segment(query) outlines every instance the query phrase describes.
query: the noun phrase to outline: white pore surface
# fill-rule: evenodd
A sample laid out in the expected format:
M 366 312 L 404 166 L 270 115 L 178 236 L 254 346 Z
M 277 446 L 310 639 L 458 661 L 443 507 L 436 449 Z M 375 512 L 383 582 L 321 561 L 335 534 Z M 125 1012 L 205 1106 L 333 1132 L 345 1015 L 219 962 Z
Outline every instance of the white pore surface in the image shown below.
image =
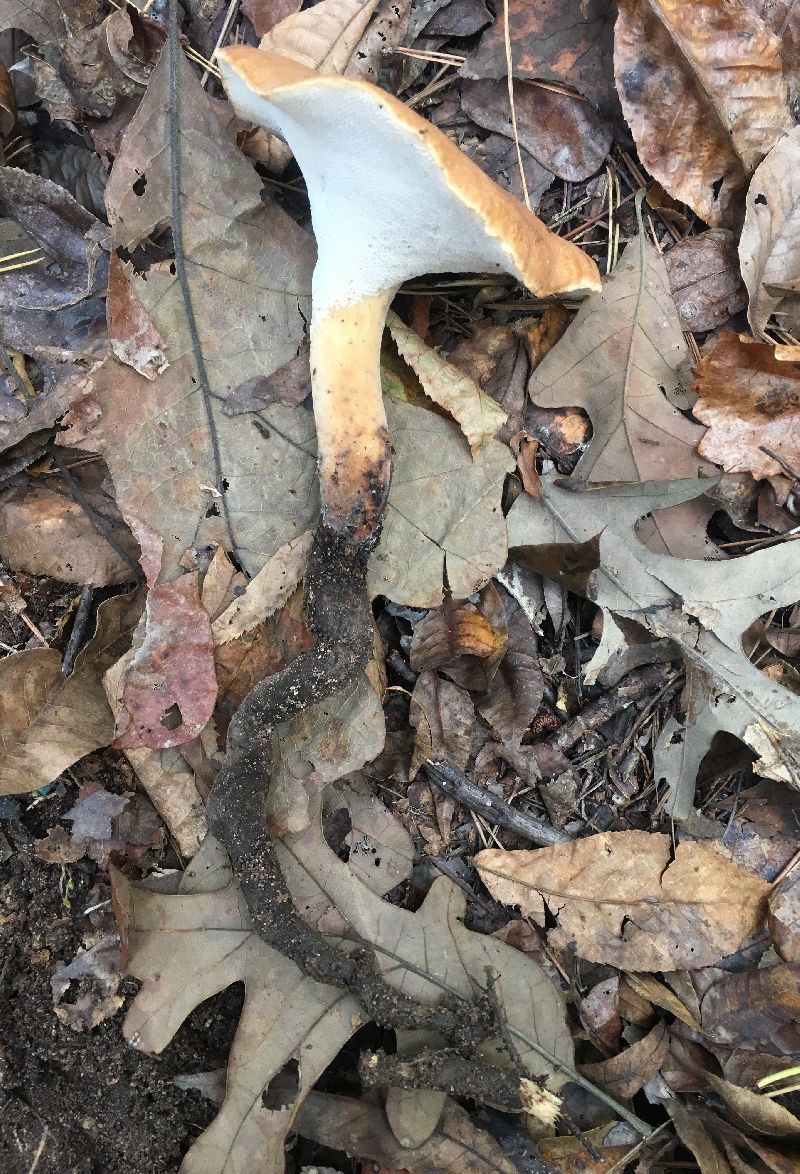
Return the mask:
M 283 137 L 295 155 L 307 184 L 318 251 L 313 293 L 315 312 L 399 286 L 406 280 L 427 272 L 509 272 L 510 258 L 497 239 L 487 233 L 483 220 L 448 189 L 436 162 L 425 147 L 425 137 L 398 126 L 380 103 L 380 97 L 354 86 L 345 93 L 341 86 L 320 81 L 279 91 L 270 102 L 254 94 L 236 74 L 222 66 L 226 88 L 239 115 Z

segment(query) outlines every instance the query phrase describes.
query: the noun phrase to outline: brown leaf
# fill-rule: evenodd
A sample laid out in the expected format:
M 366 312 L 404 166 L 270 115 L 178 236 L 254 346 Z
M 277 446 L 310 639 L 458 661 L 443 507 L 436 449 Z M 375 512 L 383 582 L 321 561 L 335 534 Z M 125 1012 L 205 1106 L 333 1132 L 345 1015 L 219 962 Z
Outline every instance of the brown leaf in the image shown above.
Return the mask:
M 676 1132 L 681 1141 L 693 1154 L 697 1160 L 701 1174 L 733 1174 L 730 1166 L 726 1160 L 721 1148 L 714 1139 L 703 1121 L 682 1102 L 675 1099 L 665 1101 L 665 1106 L 675 1126 Z
M 273 200 L 261 201 L 261 178 L 227 135 L 221 133 L 219 114 L 182 54 L 178 76 L 182 96 L 179 138 L 182 159 L 181 180 L 183 243 L 198 330 L 213 391 L 223 394 L 250 378 L 268 375 L 294 356 L 303 338 L 313 252 L 312 240 Z M 168 54 L 162 51 L 139 108 L 127 128 L 106 187 L 105 199 L 115 244 L 128 250 L 146 238 L 156 227 L 171 221 Z M 124 270 L 134 294 L 165 342 L 167 357 L 173 364 L 192 350 L 181 291 L 170 259 L 153 264 L 143 275 L 128 264 Z
M 688 355 L 663 260 L 642 234 L 627 247 L 622 260 L 601 292 L 587 298 L 560 343 L 548 353 L 532 374 L 527 390 L 538 407 L 561 408 L 574 404 L 589 411 L 594 430 L 592 440 L 574 470 L 575 477 L 594 482 L 640 481 L 697 476 L 704 466 L 696 454 L 702 430 L 687 420 L 668 398 L 683 387 Z M 654 520 L 661 542 L 657 548 L 681 556 L 689 556 L 686 514 L 663 515 L 660 510 Z M 525 420 L 529 433 L 537 435 L 534 425 Z
M 732 233 L 723 229 L 712 229 L 679 242 L 665 254 L 665 261 L 672 293 L 684 330 L 699 332 L 715 329 L 727 322 L 729 318 L 743 309 L 747 303 L 747 293 L 741 278 L 735 241 Z
M 762 445 L 772 449 L 791 465 L 800 467 L 800 364 L 776 361 L 773 347 L 728 331 L 718 336 L 711 351 L 702 358 L 696 369 L 694 389 L 700 397 L 692 412 L 709 427 L 700 444 L 700 453 L 724 467 L 727 472 L 748 472 L 758 479 L 781 473 L 782 465 L 760 449 Z
M 113 500 L 98 488 L 84 490 L 86 500 L 102 516 L 106 526 L 129 557 L 127 562 L 96 528 L 80 504 L 69 497 L 67 489 L 61 486 L 57 489 L 36 480 L 6 490 L 0 494 L 0 555 L 11 567 L 36 575 L 47 575 L 61 582 L 99 587 L 133 582 L 138 558 L 138 545 L 121 518 Z
M 785 962 L 800 963 L 800 874 L 795 870 L 770 894 L 768 922 L 773 941 L 778 954 Z
M 49 0 L 9 0 L 4 4 L 0 24 L 3 29 L 21 29 L 39 43 L 56 40 L 74 33 L 94 20 L 100 6 L 97 0 L 60 0 L 55 8 Z
M 164 341 L 145 310 L 133 293 L 125 268 L 116 251 L 111 252 L 107 298 L 107 308 L 111 346 L 114 353 L 120 361 L 129 365 L 149 379 L 155 378 L 168 364 L 164 348 Z
M 125 652 L 144 603 L 140 592 L 112 598 L 99 606 L 96 635 L 78 655 L 73 672 L 65 679 L 61 674 L 61 657 L 55 649 L 45 648 L 11 654 L 0 662 L 0 720 L 4 733 L 0 767 L 0 793 L 11 794 L 35 790 L 51 782 L 66 768 L 92 750 L 108 745 L 113 737 L 113 716 L 105 696 L 102 683 L 103 674 Z
M 790 1054 L 800 1048 L 800 1034 L 795 1023 L 800 1016 L 800 964 L 780 963 L 754 971 L 746 971 L 723 978 L 708 990 L 701 1003 L 702 1029 L 713 1042 L 730 1046 L 742 1045 L 752 1050 L 761 1041 L 763 1050 L 781 1054 Z
M 418 672 L 427 669 L 440 669 L 464 688 L 482 690 L 488 687 L 507 648 L 507 623 L 505 609 L 497 590 L 490 584 L 481 593 L 478 606 L 466 600 L 458 601 L 448 596 L 440 607 L 432 610 L 416 625 L 412 639 L 410 655 L 411 668 Z
M 574 181 L 584 180 L 598 171 L 603 164 L 612 141 L 611 129 L 589 104 L 574 95 L 528 83 L 520 83 L 515 88 L 514 97 L 519 143 L 546 169 L 563 179 Z M 511 117 L 507 83 L 503 81 L 482 80 L 463 83 L 461 102 L 465 113 L 482 128 L 512 136 Z
M 800 10 L 796 0 L 743 0 L 745 6 L 758 14 L 769 28 L 780 40 L 784 74 L 788 83 L 790 102 L 795 117 L 800 106 Z
M 55 1014 L 60 1021 L 76 1031 L 89 1031 L 116 1013 L 124 1001 L 123 996 L 117 993 L 122 978 L 119 941 L 116 935 L 102 936 L 87 949 L 81 949 L 68 965 L 59 965 L 50 978 Z M 77 999 L 63 1001 L 73 981 L 77 983 L 80 994 Z
M 323 74 L 343 74 L 378 4 L 378 0 L 321 0 L 313 9 L 287 16 L 262 39 L 260 47 L 264 50 L 287 57 Z
M 424 671 L 419 675 L 412 694 L 409 718 L 411 725 L 417 730 L 408 779 L 413 780 L 426 760 L 446 759 L 464 771 L 472 752 L 476 722 L 473 702 L 465 690 L 429 671 Z
M 658 1072 L 669 1051 L 669 1039 L 665 1021 L 659 1021 L 648 1034 L 609 1060 L 580 1066 L 582 1074 L 603 1087 L 614 1096 L 622 1100 L 630 1099 Z
M 514 76 L 521 79 L 543 79 L 562 83 L 575 88 L 605 113 L 617 103 L 613 80 L 613 34 L 615 6 L 610 0 L 542 0 L 534 6 L 526 0 L 509 0 L 509 23 Z M 468 58 L 463 70 L 464 76 L 474 78 L 501 78 L 506 76 L 505 21 L 500 6 L 495 24 L 481 39 L 478 49 Z
M 460 426 L 469 444 L 473 456 L 477 456 L 497 433 L 506 421 L 506 414 L 499 405 L 470 379 L 430 347 L 391 310 L 387 318 L 387 326 L 401 356 L 417 375 L 426 394 L 436 403 L 447 410 Z
M 462 1174 L 514 1174 L 516 1167 L 490 1135 L 475 1126 L 470 1115 L 453 1101 L 447 1100 L 442 1116 L 429 1140 L 417 1149 L 406 1148 L 397 1141 L 390 1128 L 383 1109 L 361 1100 L 313 1092 L 304 1103 L 297 1120 L 297 1128 L 301 1135 L 322 1144 L 346 1150 L 372 1162 L 381 1162 L 388 1172 L 404 1170 L 412 1174 L 452 1174 L 457 1169 Z
M 768 1097 L 738 1086 L 709 1072 L 708 1079 L 710 1084 L 726 1103 L 731 1111 L 732 1124 L 737 1125 L 747 1130 L 773 1137 L 788 1137 L 800 1135 L 800 1119 L 779 1103 Z
M 226 609 L 214 618 L 212 629 L 215 644 L 225 644 L 255 627 L 276 612 L 285 603 L 301 581 L 313 541 L 313 532 L 309 531 L 292 540 L 278 550 L 262 569 L 247 585 L 244 591 L 236 596 Z
M 745 189 L 752 170 L 791 126 L 780 56 L 780 43 L 755 14 L 740 6 L 705 0 L 620 0 L 620 11 L 615 30 L 615 73 L 624 115 L 631 128 L 643 163 L 670 194 L 688 205 L 710 226 L 739 226 Z
M 710 845 L 702 842 L 679 844 L 671 864 L 669 836 L 632 831 L 595 835 L 577 842 L 531 851 L 484 850 L 475 857 L 475 865 L 493 896 L 506 904 L 519 905 L 522 911 L 544 925 L 544 901 L 558 918 L 558 926 L 548 934 L 552 945 L 563 950 L 573 941 L 580 957 L 630 970 L 694 969 L 713 964 L 739 948 L 761 923 L 768 885 L 721 857 Z
M 747 193 L 745 221 L 739 245 L 742 274 L 750 298 L 748 314 L 751 327 L 757 336 L 765 337 L 764 330 L 771 315 L 776 314 L 781 325 L 790 330 L 800 319 L 800 127 L 796 127 L 774 146 L 756 170 Z
M 284 1144 L 304 1096 L 361 1023 L 361 1010 L 349 994 L 305 978 L 293 963 L 264 944 L 251 930 L 246 909 L 221 848 L 210 837 L 181 880 L 177 895 L 162 894 L 132 887 L 119 871 L 112 874 L 115 902 L 124 948 L 125 969 L 145 982 L 124 1020 L 123 1035 L 135 1046 L 147 1052 L 162 1052 L 190 1011 L 211 993 L 243 980 L 246 999 L 229 1057 L 225 1101 L 214 1122 L 193 1145 L 182 1165 L 191 1174 L 222 1168 L 230 1158 L 242 1169 L 278 1171 Z M 298 1090 L 285 1109 L 267 1109 L 261 1093 L 292 1058 L 301 1059 Z
M 268 377 L 260 376 L 244 381 L 226 399 L 223 410 L 226 415 L 236 415 L 246 412 L 260 411 L 275 403 L 293 406 L 301 404 L 311 394 L 311 382 L 308 346 L 303 346 L 299 354 Z
M 619 1011 L 619 977 L 615 976 L 594 985 L 585 997 L 580 1000 L 578 1007 L 581 1022 L 593 1041 L 598 1041 L 607 1048 L 612 1049 L 617 1046 L 622 1028 L 622 1021 Z
M 210 618 L 200 602 L 197 572 L 191 572 L 167 584 L 152 585 L 146 600 L 146 632 L 139 646 L 135 647 L 118 695 L 116 747 L 124 748 L 150 747 L 163 749 L 177 746 L 196 737 L 203 731 L 213 712 L 217 692 Z
M 262 38 L 281 21 L 299 11 L 303 0 L 242 0 L 240 7 L 243 14 L 250 20 L 258 37 Z
M 539 709 L 545 683 L 539 664 L 537 638 L 530 621 L 522 609 L 512 603 L 507 633 L 507 644 L 505 654 L 486 692 L 478 699 L 477 708 L 498 739 L 504 743 L 518 745 Z

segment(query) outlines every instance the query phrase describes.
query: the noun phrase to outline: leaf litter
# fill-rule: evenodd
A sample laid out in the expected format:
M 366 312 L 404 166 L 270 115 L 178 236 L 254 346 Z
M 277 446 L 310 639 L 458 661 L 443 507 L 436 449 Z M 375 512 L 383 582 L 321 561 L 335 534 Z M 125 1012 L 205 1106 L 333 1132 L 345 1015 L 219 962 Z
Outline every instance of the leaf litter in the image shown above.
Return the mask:
M 199 1052 L 210 1071 L 227 1058 L 224 1098 L 155 1163 L 184 1171 L 280 1170 L 320 1162 L 344 1170 L 342 1151 L 391 1169 L 442 1170 L 583 1169 L 652 1158 L 645 1115 L 670 1154 L 692 1152 L 701 1169 L 794 1169 L 799 1126 L 789 1073 L 799 1049 L 795 790 L 800 789 L 797 639 L 797 330 L 795 5 L 642 3 L 509 4 L 493 17 L 484 4 L 322 0 L 308 9 L 248 3 L 226 24 L 221 3 L 187 13 L 178 64 L 181 227 L 173 223 L 169 58 L 161 6 L 106 15 L 88 0 L 61 8 L 7 6 L 1 19 L 39 43 L 32 57 L 9 39 L 6 162 L 0 181 L 4 319 L 0 408 L 0 621 L 4 629 L 0 860 L 19 859 L 19 811 L 34 830 L 39 867 L 62 870 L 65 910 L 80 870 L 111 877 L 124 950 L 102 918 L 48 971 L 47 1021 L 97 1047 L 97 1029 L 126 1008 L 123 1035 L 141 1053 L 174 1054 L 205 1001 L 242 982 L 245 1004 L 227 1017 L 233 1045 Z M 301 175 L 282 141 L 235 118 L 207 58 L 217 41 L 254 40 L 330 74 L 370 78 L 424 113 L 521 199 L 517 149 L 540 217 L 602 264 L 602 292 L 548 306 L 494 276 L 413 281 L 396 301 L 382 358 L 394 471 L 382 537 L 369 562 L 374 654 L 365 674 L 272 732 L 267 826 L 289 903 L 320 942 L 386 982 L 388 1018 L 408 1004 L 482 1026 L 466 1049 L 439 1033 L 397 1028 L 394 1055 L 354 993 L 256 934 L 234 874 L 204 818 L 232 719 L 254 689 L 314 646 L 301 589 L 320 511 L 307 339 L 314 244 Z M 135 1107 L 118 1131 L 86 1126 L 87 1147 L 117 1154 L 97 1169 L 137 1169 L 143 1129 Z M 174 255 L 181 239 L 210 397 L 203 387 Z M 63 1155 L 68 1142 L 31 1075 L 21 1087 Z M 158 1102 L 163 1120 L 179 1089 L 211 1087 L 185 1069 Z M 55 796 L 70 830 L 42 814 Z M 142 984 L 132 1002 L 122 970 Z M 39 137 L 39 106 L 54 129 Z

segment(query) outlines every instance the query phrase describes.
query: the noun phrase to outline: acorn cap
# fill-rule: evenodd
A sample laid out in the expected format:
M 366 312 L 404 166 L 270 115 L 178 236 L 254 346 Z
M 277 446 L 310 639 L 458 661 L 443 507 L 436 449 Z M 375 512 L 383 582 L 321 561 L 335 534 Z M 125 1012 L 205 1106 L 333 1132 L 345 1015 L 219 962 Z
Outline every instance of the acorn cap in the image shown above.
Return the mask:
M 511 272 L 536 296 L 585 293 L 601 289 L 597 265 L 576 246 L 556 236 L 532 213 L 491 180 L 439 130 L 395 98 L 367 82 L 335 76 L 323 76 L 287 58 L 246 46 L 233 46 L 217 55 L 224 85 L 238 115 L 286 139 L 306 179 L 319 255 L 313 290 L 315 309 L 354 301 L 396 288 L 412 277 L 435 272 Z

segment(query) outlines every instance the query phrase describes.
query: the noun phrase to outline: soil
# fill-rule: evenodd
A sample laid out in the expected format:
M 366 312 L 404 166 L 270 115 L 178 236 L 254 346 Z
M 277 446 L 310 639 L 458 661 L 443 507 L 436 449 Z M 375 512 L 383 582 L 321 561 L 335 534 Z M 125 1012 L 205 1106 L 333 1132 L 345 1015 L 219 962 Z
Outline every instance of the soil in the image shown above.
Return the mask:
M 215 1108 L 195 1091 L 183 1091 L 172 1082 L 177 1075 L 209 1071 L 224 1066 L 242 1001 L 242 989 L 232 988 L 195 1009 L 162 1056 L 154 1057 L 135 1052 L 121 1037 L 124 1009 L 90 1031 L 77 1032 L 55 1017 L 50 979 L 59 962 L 71 962 L 92 927 L 85 911 L 97 883 L 105 883 L 105 874 L 91 860 L 60 867 L 37 858 L 33 840 L 43 836 L 76 797 L 61 786 L 62 793 L 21 811 L 21 819 L 0 821 L 0 858 L 11 852 L 0 868 L 0 1169 L 7 1174 L 43 1174 L 168 1174 L 178 1169 L 183 1153 L 214 1116 Z M 129 1003 L 139 985 L 127 978 L 119 989 Z

